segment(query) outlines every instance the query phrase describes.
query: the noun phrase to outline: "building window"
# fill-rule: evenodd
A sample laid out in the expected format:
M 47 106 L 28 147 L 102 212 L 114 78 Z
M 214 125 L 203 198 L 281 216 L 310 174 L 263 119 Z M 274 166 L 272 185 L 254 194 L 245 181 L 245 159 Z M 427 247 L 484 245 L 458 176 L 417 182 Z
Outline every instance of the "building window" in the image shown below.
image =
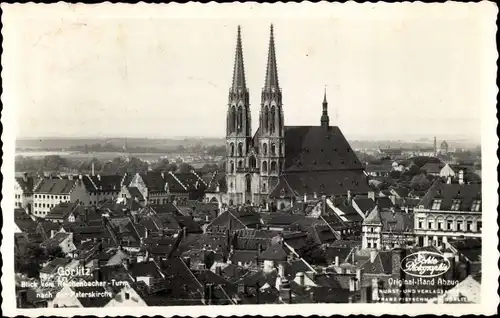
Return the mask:
M 418 222 L 418 227 L 419 229 L 423 229 L 424 228 L 423 223 L 424 223 L 423 219 L 419 219 Z
M 266 183 L 263 183 L 262 187 L 262 191 L 264 192 L 268 191 L 266 189 Z
M 242 169 L 243 167 L 243 162 L 241 159 L 238 163 L 238 169 Z
M 263 146 L 263 152 L 264 156 L 267 156 L 268 149 L 267 148 L 267 143 L 264 143 Z
M 370 248 L 371 248 L 372 245 L 370 241 L 367 242 L 367 247 Z
M 451 210 L 453 211 L 457 211 L 459 210 L 461 201 L 459 200 L 454 200 L 452 201 Z
M 230 172 L 233 173 L 234 173 L 234 162 L 231 161 L 230 164 Z
M 478 212 L 480 209 L 481 205 L 481 201 L 479 200 L 475 200 L 474 202 L 473 200 L 471 211 L 474 212 Z
M 129 293 L 125 293 L 125 299 L 128 300 L 130 299 L 130 294 Z
M 277 163 L 274 161 L 272 161 L 271 164 L 271 173 L 276 173 L 277 171 Z
M 430 209 L 435 210 L 439 210 L 441 205 L 442 200 L 440 199 L 436 199 L 433 201 L 432 208 Z
M 447 220 L 447 230 L 451 230 L 449 231 L 453 230 L 453 220 Z
M 242 157 L 243 155 L 243 144 L 241 143 L 239 143 L 238 148 L 238 156 Z
M 267 173 L 267 163 L 265 160 L 262 164 L 262 168 L 263 172 Z
M 473 222 L 469 220 L 467 221 L 466 222 L 466 231 L 470 232 L 471 230 L 472 232 L 472 224 Z
M 463 231 L 463 220 L 457 220 L 457 231 Z
M 438 220 L 437 222 L 437 226 L 438 230 L 443 230 L 443 225 L 444 221 L 442 220 Z
M 430 230 L 434 229 L 434 220 L 429 220 L 428 223 L 428 229 L 432 229 Z
M 276 155 L 276 147 L 274 143 L 271 145 L 271 155 L 274 156 Z
M 374 228 L 370 228 L 370 232 L 373 233 L 374 232 Z
M 482 221 L 477 221 L 477 230 L 479 233 L 482 229 Z

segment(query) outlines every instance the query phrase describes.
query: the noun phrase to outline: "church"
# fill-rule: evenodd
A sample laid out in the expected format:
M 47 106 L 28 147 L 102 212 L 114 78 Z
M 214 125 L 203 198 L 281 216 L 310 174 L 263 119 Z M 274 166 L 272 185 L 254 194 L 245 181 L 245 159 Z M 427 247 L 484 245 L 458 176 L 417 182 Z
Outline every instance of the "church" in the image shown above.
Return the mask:
M 317 198 L 323 195 L 332 196 L 346 196 L 348 192 L 352 194 L 361 194 L 370 191 L 363 166 L 338 127 L 330 125 L 326 92 L 323 98 L 321 113 L 318 126 L 286 126 L 283 106 L 282 91 L 279 82 L 273 25 L 271 25 L 264 85 L 261 92 L 261 101 L 258 119 L 259 127 L 253 135 L 252 131 L 249 89 L 246 84 L 241 34 L 241 29 L 238 27 L 232 84 L 229 91 L 227 111 L 226 146 L 227 152 L 226 157 L 225 188 L 218 198 L 228 205 L 250 204 L 265 207 L 270 203 L 280 208 L 292 206 L 296 202 Z M 314 110 L 315 106 L 304 106 L 304 110 Z

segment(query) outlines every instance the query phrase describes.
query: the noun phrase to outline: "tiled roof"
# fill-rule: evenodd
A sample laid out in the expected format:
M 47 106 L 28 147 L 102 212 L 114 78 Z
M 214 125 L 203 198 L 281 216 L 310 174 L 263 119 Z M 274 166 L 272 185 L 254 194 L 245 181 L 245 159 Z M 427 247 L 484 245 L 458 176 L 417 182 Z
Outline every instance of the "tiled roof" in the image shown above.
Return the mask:
M 383 173 L 381 172 L 389 173 L 392 169 L 392 163 L 386 163 L 384 164 L 368 164 L 365 166 L 365 170 L 368 172 L 378 172 Z
M 53 248 L 57 247 L 66 239 L 71 235 L 68 233 L 58 232 L 51 238 L 50 238 L 42 243 L 41 246 L 47 248 Z
M 379 208 L 376 205 L 370 212 L 365 219 L 363 223 L 363 224 L 368 225 L 382 225 L 382 220 Z
M 298 193 L 291 187 L 284 176 L 280 176 L 278 183 L 276 185 L 272 190 L 270 194 L 270 197 L 279 198 L 290 198 L 297 197 Z
M 375 206 L 375 201 L 372 199 L 368 197 L 360 197 L 356 196 L 356 197 L 352 199 L 362 212 L 366 214 L 367 212 L 372 210 Z
M 451 184 L 435 183 L 427 192 L 419 204 L 424 206 L 425 209 L 431 209 L 435 199 L 441 199 L 440 210 L 450 211 L 454 199 L 460 201 L 459 211 L 471 211 L 474 200 L 482 201 L 481 192 L 481 184 Z M 481 204 L 478 211 L 482 210 Z
M 65 219 L 68 215 L 76 210 L 80 203 L 80 202 L 76 201 L 78 202 L 62 202 L 57 205 L 53 208 L 50 211 L 45 217 L 45 219 L 51 219 L 60 220 Z
M 53 260 L 48 264 L 40 270 L 40 274 L 41 273 L 51 274 L 55 272 L 59 267 L 64 266 L 70 263 L 71 261 L 71 259 L 67 258 L 56 258 Z
M 54 194 L 58 195 L 65 194 L 70 194 L 75 185 L 78 180 L 58 179 L 43 179 L 34 192 L 44 194 Z
M 293 172 L 285 172 L 284 176 L 288 184 L 299 196 L 315 193 L 319 195 L 322 194 L 339 194 L 343 195 L 347 193 L 347 190 L 350 190 L 352 194 L 362 193 L 366 193 L 370 191 L 366 177 L 362 170 L 331 170 L 327 171 Z M 278 191 L 285 185 L 278 184 L 275 189 Z
M 166 182 L 168 182 L 170 188 L 172 181 L 169 179 L 174 179 L 167 173 L 162 174 L 163 173 L 150 171 L 146 173 L 141 173 L 140 176 L 144 182 L 149 191 L 154 192 L 161 192 L 165 191 L 165 186 Z
M 33 193 L 34 187 L 36 184 L 38 180 L 37 181 L 34 177 L 28 176 L 24 177 L 17 177 L 15 178 L 17 182 L 25 194 L 26 193 Z
M 302 220 L 306 218 L 306 217 L 307 216 L 294 214 L 277 212 L 272 212 L 274 213 L 261 213 L 261 216 L 264 223 L 264 226 L 283 226 L 290 225 L 294 223 Z
M 441 170 L 444 165 L 440 163 L 436 163 L 430 162 L 421 167 L 421 169 L 428 173 L 440 173 Z
M 149 208 L 157 214 L 167 214 L 178 215 L 182 215 L 177 207 L 173 204 L 169 202 L 168 202 L 161 205 L 150 205 Z
M 144 197 L 137 187 L 128 187 L 128 190 L 132 198 L 136 198 L 140 201 L 144 201 Z
M 362 170 L 363 168 L 354 152 L 340 130 L 338 126 L 332 126 L 328 130 L 320 126 L 285 126 L 285 172 L 300 171 L 317 171 L 340 170 Z
M 14 216 L 15 222 L 18 228 L 23 232 L 34 232 L 37 226 L 36 222 L 31 219 L 24 209 L 20 208 L 16 208 L 15 210 L 14 208 Z
M 379 208 L 381 210 L 389 209 L 394 207 L 394 205 L 389 197 L 378 197 L 374 200 L 376 200 L 376 204 Z
M 282 245 L 278 243 L 274 244 L 273 244 L 263 252 L 261 254 L 259 257 L 264 260 L 281 261 L 286 261 L 287 259 L 288 254 L 286 250 L 284 249 L 289 250 L 287 248 Z
M 130 263 L 129 271 L 133 278 L 141 277 L 145 277 L 160 278 L 162 277 L 160 269 L 158 267 L 155 262 L 151 261 L 145 261 L 147 262 L 134 263 Z
M 205 189 L 206 187 L 203 180 L 201 180 L 198 176 L 191 172 L 186 172 L 188 173 L 174 173 L 175 177 L 188 189 L 185 191 L 200 191 Z
M 352 250 L 352 247 L 335 247 L 331 246 L 326 248 L 325 253 L 325 257 L 327 261 L 328 264 L 331 264 L 335 262 L 335 257 L 339 256 L 339 263 L 341 263 L 345 262 L 348 256 Z
M 120 191 L 123 177 L 119 175 L 87 175 L 82 177 L 82 180 L 88 192 L 97 192 L 101 191 L 105 192 Z
M 393 187 L 392 190 L 398 194 L 401 198 L 406 198 L 408 197 L 411 190 L 407 188 L 401 187 Z

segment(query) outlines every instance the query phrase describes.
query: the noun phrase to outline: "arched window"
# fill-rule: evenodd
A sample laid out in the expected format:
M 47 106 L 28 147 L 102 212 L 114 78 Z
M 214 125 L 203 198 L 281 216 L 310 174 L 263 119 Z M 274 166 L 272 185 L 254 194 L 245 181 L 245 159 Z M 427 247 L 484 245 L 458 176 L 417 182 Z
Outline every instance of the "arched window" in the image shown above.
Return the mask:
M 230 146 L 230 156 L 234 156 L 235 147 L 234 143 L 231 143 Z
M 238 148 L 238 156 L 241 156 L 239 157 L 243 156 L 243 144 L 241 143 L 239 143 Z
M 236 111 L 235 107 L 234 105 L 231 109 L 230 120 L 230 133 L 236 132 L 235 131 Z
M 233 206 L 234 202 L 232 199 L 230 200 L 229 201 L 229 205 L 232 206 Z
M 271 155 L 274 156 L 276 155 L 276 145 L 273 143 L 271 146 Z
M 243 161 L 241 160 L 239 161 L 238 162 L 238 167 L 239 169 L 243 168 Z
M 241 106 L 238 109 L 237 127 L 237 131 L 238 133 L 242 131 L 243 123 L 243 110 Z
M 263 126 L 265 132 L 267 132 L 269 127 L 268 125 L 269 123 L 269 110 L 267 106 L 266 106 L 264 111 Z
M 271 164 L 271 172 L 274 173 L 277 171 L 277 165 L 275 161 L 272 161 Z
M 286 205 L 285 207 L 285 203 L 281 202 L 283 203 L 280 203 L 280 205 L 279 209 L 281 210 L 285 209 Z
M 235 170 L 234 163 L 232 160 L 230 163 L 230 172 L 232 173 L 236 172 L 233 170 Z
M 268 156 L 267 155 L 268 150 L 267 143 L 264 143 L 263 146 L 263 152 L 264 156 Z
M 254 156 L 251 156 L 249 159 L 249 164 L 251 168 L 256 168 L 256 160 Z
M 263 162 L 262 163 L 262 171 L 267 173 L 267 167 L 268 169 L 267 165 L 267 162 L 265 161 Z
M 246 175 L 246 192 L 251 192 L 251 177 L 250 175 Z
M 267 188 L 266 183 L 263 183 L 262 186 L 262 192 L 266 192 L 267 190 Z
M 271 110 L 270 119 L 270 132 L 273 133 L 275 132 L 275 128 L 276 112 L 276 108 L 273 106 Z

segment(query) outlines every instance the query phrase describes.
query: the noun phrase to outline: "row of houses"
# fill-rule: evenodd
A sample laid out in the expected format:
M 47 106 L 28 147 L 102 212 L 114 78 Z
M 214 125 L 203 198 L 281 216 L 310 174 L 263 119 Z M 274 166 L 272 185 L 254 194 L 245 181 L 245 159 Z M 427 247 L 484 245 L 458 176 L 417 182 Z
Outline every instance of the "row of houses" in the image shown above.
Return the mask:
M 86 175 L 50 177 L 32 177 L 25 174 L 16 178 L 14 189 L 15 195 L 15 206 L 26 209 L 36 217 L 43 218 L 56 206 L 64 202 L 79 202 L 86 205 L 95 205 L 106 200 L 129 199 L 135 200 L 142 205 L 151 204 L 163 204 L 169 202 L 201 199 L 208 184 L 195 171 L 186 173 L 156 172 L 139 173 L 131 175 Z

